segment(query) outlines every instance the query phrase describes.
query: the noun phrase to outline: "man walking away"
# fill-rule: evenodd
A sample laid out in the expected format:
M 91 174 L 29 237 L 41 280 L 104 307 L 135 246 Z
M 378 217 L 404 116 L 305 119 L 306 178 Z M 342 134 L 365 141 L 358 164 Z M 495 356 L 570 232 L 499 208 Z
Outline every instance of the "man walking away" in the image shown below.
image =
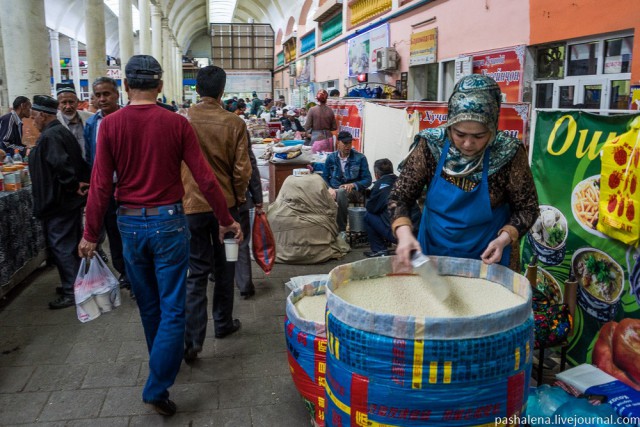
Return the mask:
M 185 347 L 184 357 L 187 362 L 193 361 L 202 349 L 207 327 L 207 299 L 206 294 L 208 277 L 213 269 L 215 281 L 212 311 L 216 338 L 222 338 L 237 331 L 240 327 L 240 321 L 233 318 L 234 284 L 236 263 L 226 261 L 224 245 L 216 238 L 218 234 L 218 222 L 210 213 L 210 208 L 196 184 L 191 173 L 183 166 L 182 179 L 185 190 L 184 205 L 191 234 L 190 248 L 189 275 L 187 282 L 187 297 Z M 196 89 L 202 101 L 189 109 L 189 119 L 199 141 L 201 150 L 221 185 L 226 201 L 226 206 L 236 221 L 240 219 L 239 208 L 245 204 L 247 188 L 252 170 L 248 155 L 249 145 L 245 121 L 224 108 L 222 98 L 226 81 L 226 72 L 217 66 L 207 66 L 198 71 L 196 82 Z
M 169 388 L 174 382 L 182 361 L 185 326 L 185 286 L 189 255 L 189 233 L 181 201 L 184 191 L 180 178 L 180 168 L 183 161 L 188 166 L 221 225 L 218 238 L 231 231 L 237 239 L 243 238 L 239 225 L 229 214 L 218 182 L 202 155 L 192 128 L 184 117 L 157 106 L 156 99 L 162 90 L 162 70 L 157 60 L 149 55 L 134 55 L 126 65 L 124 85 L 130 100 L 130 105 L 105 117 L 100 126 L 86 216 L 85 232 L 78 249 L 82 257 L 93 257 L 101 226 L 112 192 L 114 171 L 117 175 L 115 198 L 118 202 L 118 225 L 122 236 L 126 270 L 139 307 L 149 353 L 149 375 L 142 394 L 142 399 L 159 413 L 168 416 L 175 414 L 177 407 L 169 398 Z
M 34 206 L 34 215 L 42 220 L 45 237 L 52 258 L 60 274 L 61 286 L 56 291 L 62 295 L 58 299 L 49 303 L 50 309 L 59 309 L 74 306 L 74 284 L 80 263 L 80 258 L 75 249 L 82 236 L 82 208 L 85 204 L 90 172 L 89 166 L 82 157 L 81 151 L 73 134 L 56 119 L 58 103 L 53 97 L 36 95 L 32 108 L 32 116 L 35 126 L 41 133 L 30 156 L 29 167 L 32 180 L 32 187 Z

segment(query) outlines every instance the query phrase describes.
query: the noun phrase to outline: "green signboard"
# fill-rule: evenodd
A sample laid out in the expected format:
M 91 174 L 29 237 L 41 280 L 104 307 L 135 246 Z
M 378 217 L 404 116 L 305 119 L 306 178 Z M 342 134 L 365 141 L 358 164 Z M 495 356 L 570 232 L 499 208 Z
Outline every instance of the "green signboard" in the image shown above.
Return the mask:
M 527 264 L 534 253 L 538 255 L 542 273 L 538 278 L 546 278 L 562 289 L 572 269 L 578 282 L 577 305 L 573 332 L 568 352 L 568 359 L 571 364 L 591 363 L 594 345 L 602 326 L 611 321 L 619 321 L 624 318 L 640 318 L 640 274 L 634 274 L 640 266 L 640 250 L 610 238 L 597 230 L 600 177 L 600 151 L 607 140 L 626 132 L 630 123 L 637 115 L 600 116 L 579 111 L 565 112 L 538 112 L 531 152 L 532 168 L 541 207 L 541 219 L 528 234 L 522 249 L 523 265 Z

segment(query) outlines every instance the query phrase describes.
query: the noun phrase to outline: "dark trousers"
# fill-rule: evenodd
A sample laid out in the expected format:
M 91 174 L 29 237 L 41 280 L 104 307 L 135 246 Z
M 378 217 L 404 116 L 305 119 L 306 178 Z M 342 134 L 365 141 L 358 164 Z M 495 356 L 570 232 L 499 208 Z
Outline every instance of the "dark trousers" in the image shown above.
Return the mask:
M 239 211 L 239 222 L 244 237 L 243 241 L 239 244 L 238 260 L 235 267 L 235 279 L 236 285 L 241 292 L 246 293 L 254 290 L 254 286 L 252 280 L 251 262 L 250 253 L 251 224 L 250 217 L 251 212 L 249 210 Z
M 122 238 L 118 227 L 117 218 L 117 203 L 114 197 L 112 195 L 104 219 L 104 228 L 108 237 L 112 263 L 115 269 L 122 275 L 126 275 L 125 270 L 125 264 L 123 254 L 123 249 Z
M 224 244 L 220 242 L 218 236 L 219 224 L 212 212 L 186 215 L 191 236 L 190 245 L 189 274 L 187 279 L 185 347 L 201 350 L 205 339 L 207 324 L 207 294 L 208 276 L 213 271 L 215 282 L 213 294 L 212 311 L 215 333 L 223 333 L 233 327 L 233 320 L 232 313 L 233 309 L 234 293 L 235 263 L 226 261 Z M 229 211 L 237 219 L 237 208 Z
M 366 212 L 364 218 L 365 226 L 372 253 L 378 252 L 387 249 L 387 242 L 396 243 L 396 240 L 392 233 L 390 226 L 385 224 L 380 215 L 377 215 Z
M 74 295 L 74 284 L 80 263 L 80 258 L 78 254 L 78 245 L 82 236 L 82 208 L 79 207 L 68 212 L 61 213 L 43 220 L 43 228 L 50 255 L 58 270 L 63 290 L 65 295 Z

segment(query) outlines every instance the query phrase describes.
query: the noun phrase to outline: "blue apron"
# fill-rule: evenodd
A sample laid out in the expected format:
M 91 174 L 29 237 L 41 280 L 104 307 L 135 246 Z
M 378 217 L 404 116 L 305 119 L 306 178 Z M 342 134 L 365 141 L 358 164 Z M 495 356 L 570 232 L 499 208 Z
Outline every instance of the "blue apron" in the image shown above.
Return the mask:
M 463 258 L 478 259 L 492 240 L 496 238 L 499 230 L 508 222 L 510 215 L 510 209 L 507 203 L 492 210 L 489 193 L 488 176 L 490 148 L 485 151 L 481 183 L 472 190 L 467 192 L 449 182 L 441 176 L 444 164 L 451 142 L 447 140 L 443 149 L 434 177 L 428 190 L 418 235 L 418 240 L 424 254 L 448 256 Z M 511 249 L 511 244 L 504 248 L 500 264 L 508 267 Z

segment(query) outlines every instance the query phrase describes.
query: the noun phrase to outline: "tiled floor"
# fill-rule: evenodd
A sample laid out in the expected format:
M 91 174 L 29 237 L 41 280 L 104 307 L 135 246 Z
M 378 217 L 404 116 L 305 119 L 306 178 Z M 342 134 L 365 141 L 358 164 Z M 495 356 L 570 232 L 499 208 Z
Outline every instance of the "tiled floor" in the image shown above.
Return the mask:
M 293 384 L 288 368 L 283 330 L 286 293 L 284 283 L 294 276 L 329 272 L 334 266 L 361 259 L 364 248 L 353 250 L 342 260 L 307 266 L 276 265 L 267 277 L 254 263 L 254 280 L 257 292 L 251 300 L 242 300 L 236 292 L 234 315 L 242 320 L 242 328 L 238 333 L 221 340 L 214 339 L 211 322 L 204 348 L 198 360 L 190 366 L 183 363 L 175 385 L 171 388 L 171 396 L 178 406 L 178 413 L 169 419 L 161 417 L 141 403 L 141 391 L 148 373 L 148 357 L 137 306 L 124 291 L 121 307 L 83 325 L 77 320 L 74 308 L 53 311 L 48 309 L 47 302 L 56 298 L 54 289 L 59 280 L 55 268 L 42 268 L 32 275 L 0 310 L 0 426 L 26 425 L 51 426 L 136 426 L 140 425 L 300 427 L 309 425 L 309 416 Z

